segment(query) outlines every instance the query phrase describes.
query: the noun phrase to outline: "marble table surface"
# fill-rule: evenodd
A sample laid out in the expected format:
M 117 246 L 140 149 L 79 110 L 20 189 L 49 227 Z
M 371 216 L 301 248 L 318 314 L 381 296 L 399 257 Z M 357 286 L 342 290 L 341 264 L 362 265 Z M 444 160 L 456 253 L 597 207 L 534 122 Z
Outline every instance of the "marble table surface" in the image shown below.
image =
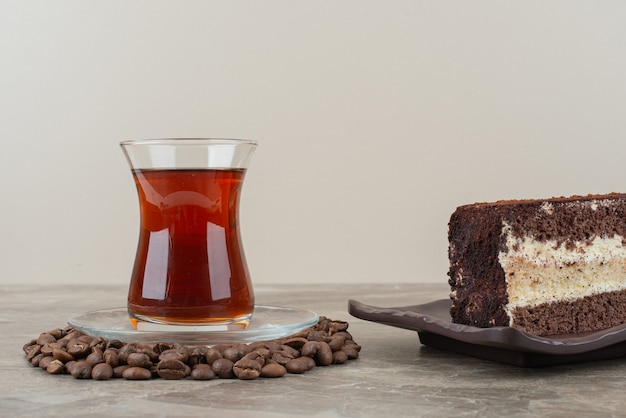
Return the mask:
M 66 325 L 66 320 L 74 314 L 92 310 L 124 306 L 127 289 L 117 286 L 0 286 L 0 348 L 0 417 L 46 417 L 106 416 L 111 417 L 161 416 L 174 417 L 210 416 L 241 417 L 277 417 L 300 416 L 310 417 L 521 416 L 622 416 L 626 410 L 626 358 L 541 368 L 522 368 L 469 357 L 421 345 L 416 332 L 361 320 L 348 315 L 347 306 L 349 298 L 380 307 L 406 306 L 446 298 L 448 290 L 445 283 L 434 284 L 318 285 L 262 286 L 255 288 L 257 304 L 291 306 L 314 311 L 329 318 L 349 321 L 351 334 L 362 347 L 360 358 L 343 365 L 316 368 L 302 375 L 291 375 L 278 379 L 193 381 L 188 379 L 176 381 L 157 379 L 146 381 L 129 381 L 114 379 L 107 381 L 77 380 L 67 375 L 52 376 L 26 362 L 21 346 L 41 332 Z

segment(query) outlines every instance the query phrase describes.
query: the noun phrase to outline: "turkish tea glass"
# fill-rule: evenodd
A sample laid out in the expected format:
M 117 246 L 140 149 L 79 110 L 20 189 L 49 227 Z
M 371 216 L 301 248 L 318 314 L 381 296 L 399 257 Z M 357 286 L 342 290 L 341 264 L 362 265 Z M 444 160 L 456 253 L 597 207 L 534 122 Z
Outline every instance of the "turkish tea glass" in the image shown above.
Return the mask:
M 254 293 L 242 245 L 239 222 L 239 200 L 246 170 L 257 143 L 249 140 L 189 138 L 126 140 L 120 144 L 130 165 L 139 198 L 140 226 L 138 245 L 128 293 L 128 311 L 131 319 L 161 324 L 182 325 L 205 325 L 242 324 L 244 328 L 251 319 L 254 307 Z

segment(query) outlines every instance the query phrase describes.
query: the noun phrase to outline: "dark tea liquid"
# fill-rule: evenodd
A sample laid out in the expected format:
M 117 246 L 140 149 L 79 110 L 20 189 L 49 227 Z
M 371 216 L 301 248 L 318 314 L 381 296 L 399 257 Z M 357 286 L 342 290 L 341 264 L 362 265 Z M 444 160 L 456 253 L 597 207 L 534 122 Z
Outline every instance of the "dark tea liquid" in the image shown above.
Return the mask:
M 238 206 L 240 191 L 245 169 L 191 169 L 187 170 L 134 170 L 133 174 L 139 194 L 141 221 L 139 241 L 128 297 L 128 309 L 134 317 L 165 323 L 207 324 L 229 322 L 251 316 L 255 304 L 248 271 L 241 245 L 238 218 Z

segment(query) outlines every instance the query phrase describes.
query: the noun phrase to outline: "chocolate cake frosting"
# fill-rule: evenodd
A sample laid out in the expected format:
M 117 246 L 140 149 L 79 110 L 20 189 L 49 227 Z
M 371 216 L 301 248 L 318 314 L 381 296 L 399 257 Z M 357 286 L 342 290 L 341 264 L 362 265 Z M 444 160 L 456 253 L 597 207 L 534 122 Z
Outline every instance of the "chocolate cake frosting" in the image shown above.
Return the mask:
M 511 200 L 460 206 L 451 216 L 449 226 L 449 281 L 452 301 L 451 314 L 453 322 L 480 327 L 499 326 L 512 326 L 536 335 L 546 335 L 590 331 L 626 323 L 626 194 L 611 194 L 555 198 L 540 200 Z

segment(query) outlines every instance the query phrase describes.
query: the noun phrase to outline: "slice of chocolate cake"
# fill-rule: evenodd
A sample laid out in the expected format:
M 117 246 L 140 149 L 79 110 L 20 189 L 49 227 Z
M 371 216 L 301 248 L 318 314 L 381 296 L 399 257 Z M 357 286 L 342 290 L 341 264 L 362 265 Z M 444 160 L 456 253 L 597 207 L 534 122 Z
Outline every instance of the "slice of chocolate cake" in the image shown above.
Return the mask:
M 449 281 L 452 301 L 451 314 L 453 322 L 480 327 L 511 326 L 535 335 L 550 335 L 583 332 L 604 329 L 626 323 L 626 193 L 537 200 L 502 201 L 461 206 L 452 214 L 449 225 Z

